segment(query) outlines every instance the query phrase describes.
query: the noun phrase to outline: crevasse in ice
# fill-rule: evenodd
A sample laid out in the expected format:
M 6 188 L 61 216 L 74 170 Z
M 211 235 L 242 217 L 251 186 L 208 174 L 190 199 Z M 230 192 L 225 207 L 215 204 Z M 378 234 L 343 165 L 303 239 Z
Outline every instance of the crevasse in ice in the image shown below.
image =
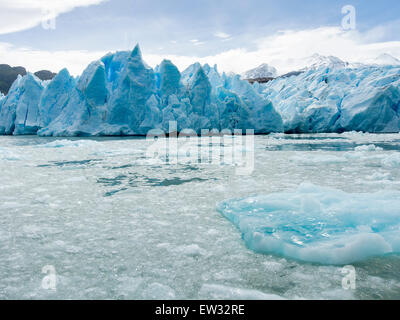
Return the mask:
M 341 132 L 345 131 L 400 132 L 400 66 L 373 66 L 363 65 L 355 68 L 327 66 L 303 71 L 289 77 L 280 77 L 266 84 L 250 84 L 236 75 L 219 74 L 216 66 L 193 64 L 181 73 L 171 61 L 165 60 L 153 70 L 143 61 L 139 46 L 132 51 L 111 53 L 89 65 L 80 77 L 74 79 L 65 68 L 49 83 L 45 83 L 30 74 L 15 81 L 8 95 L 0 98 L 0 134 L 36 134 L 45 136 L 145 135 L 150 129 L 161 129 L 168 133 L 170 121 L 177 121 L 178 130 L 192 129 L 199 133 L 201 129 L 254 129 L 256 133 L 284 132 Z
M 325 264 L 345 264 L 363 260 L 373 256 L 400 252 L 400 193 L 396 191 L 383 191 L 376 193 L 365 193 L 351 194 L 338 190 L 305 183 L 299 186 L 297 190 L 290 191 L 227 201 L 220 204 L 217 209 L 239 229 L 246 244 L 249 248 L 259 253 L 279 255 L 303 261 Z

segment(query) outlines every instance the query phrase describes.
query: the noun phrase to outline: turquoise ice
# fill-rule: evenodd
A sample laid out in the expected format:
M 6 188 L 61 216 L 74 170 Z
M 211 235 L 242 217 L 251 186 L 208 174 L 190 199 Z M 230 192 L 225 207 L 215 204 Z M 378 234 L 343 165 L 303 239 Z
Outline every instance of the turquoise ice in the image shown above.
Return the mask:
M 171 61 L 165 60 L 153 70 L 143 61 L 140 49 L 137 45 L 133 51 L 111 53 L 90 64 L 80 77 L 74 78 L 64 68 L 50 83 L 41 81 L 31 74 L 16 80 L 7 96 L 0 97 L 0 134 L 37 134 L 41 136 L 105 136 L 146 135 L 150 129 L 160 129 L 167 132 L 171 121 L 177 121 L 178 130 L 191 129 L 199 133 L 203 129 L 231 130 L 238 129 L 253 129 L 257 135 L 276 132 L 305 133 L 360 131 L 375 133 L 400 132 L 400 66 L 387 66 L 358 65 L 352 68 L 346 64 L 323 65 L 293 73 L 289 76 L 280 77 L 266 84 L 251 84 L 236 75 L 221 74 L 215 66 L 193 64 L 181 73 Z
M 291 133 L 312 133 L 358 131 L 377 133 L 399 132 L 400 124 L 400 66 L 378 66 L 363 65 L 353 68 L 340 66 L 336 67 L 322 67 L 315 70 L 311 69 L 304 72 L 299 75 L 286 78 L 279 78 L 260 87 L 259 90 L 266 99 L 270 100 L 283 119 L 285 131 Z
M 218 210 L 239 229 L 246 244 L 251 249 L 260 253 L 277 255 L 304 261 L 325 264 L 346 264 L 364 260 L 370 257 L 400 252 L 400 193 L 396 191 L 383 191 L 375 193 L 346 193 L 342 191 L 325 187 L 320 187 L 310 184 L 302 184 L 295 190 L 235 200 L 230 200 L 220 204 Z
M 2 98 L 0 104 L 0 134 L 13 134 L 18 135 L 31 134 L 35 134 L 39 127 L 39 114 L 38 106 L 43 87 L 42 81 L 32 74 L 28 73 L 25 77 L 18 76 L 18 77 L 11 87 L 7 96 Z
M 90 64 L 78 79 L 71 78 L 67 70 L 63 70 L 44 91 L 40 101 L 40 127 L 37 133 L 42 136 L 100 136 L 145 135 L 152 129 L 161 129 L 168 133 L 170 121 L 177 121 L 178 130 L 192 129 L 199 133 L 203 129 L 245 129 L 254 128 L 259 133 L 281 132 L 283 128 L 281 117 L 267 101 L 248 83 L 237 78 L 220 75 L 216 67 L 202 66 L 197 63 L 191 66 L 181 74 L 177 68 L 171 61 L 165 60 L 153 70 L 143 61 L 139 45 L 131 52 L 119 52 L 107 55 L 101 59 Z

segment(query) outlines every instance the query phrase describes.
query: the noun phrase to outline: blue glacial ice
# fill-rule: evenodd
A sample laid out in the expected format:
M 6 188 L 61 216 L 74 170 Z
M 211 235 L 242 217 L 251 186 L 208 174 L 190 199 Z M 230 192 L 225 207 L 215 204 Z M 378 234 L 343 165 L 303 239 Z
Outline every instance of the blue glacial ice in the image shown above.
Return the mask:
M 165 60 L 153 70 L 142 59 L 140 48 L 136 46 L 132 52 L 119 52 L 107 55 L 100 60 L 91 63 L 78 79 L 73 79 L 65 69 L 45 88 L 40 104 L 41 124 L 38 134 L 42 136 L 81 136 L 146 135 L 150 129 L 161 129 L 168 133 L 170 121 L 176 121 L 179 131 L 189 128 L 198 132 L 202 129 L 244 129 L 253 128 L 260 133 L 281 132 L 283 128 L 281 117 L 274 109 L 270 102 L 265 100 L 250 84 L 235 77 L 229 77 L 218 72 L 216 67 L 202 66 L 197 63 L 191 66 L 181 74 L 175 65 L 170 60 Z
M 380 66 L 365 65 L 355 68 L 345 67 L 322 67 L 316 70 L 310 69 L 297 76 L 279 78 L 259 87 L 258 91 L 267 99 L 271 101 L 273 105 L 283 118 L 285 132 L 294 133 L 314 133 L 356 131 L 376 133 L 399 132 L 400 124 L 400 66 Z
M 361 193 L 351 194 L 338 190 L 304 183 L 296 190 L 235 200 L 231 200 L 221 203 L 217 209 L 239 229 L 246 244 L 249 248 L 259 253 L 279 255 L 302 261 L 325 264 L 344 264 L 356 262 L 375 256 L 400 252 L 400 193 L 396 191 L 383 191 L 375 193 Z
M 25 77 L 18 76 L 18 77 L 11 87 L 7 96 L 2 98 L 0 104 L 0 134 L 13 134 L 18 135 L 31 134 L 35 134 L 39 127 L 39 111 L 38 107 L 41 94 L 43 90 L 43 84 L 37 77 L 29 73 Z
M 64 69 L 59 72 L 49 84 L 44 89 L 39 102 L 39 124 L 40 128 L 46 127 L 51 123 L 57 118 L 68 103 L 70 95 L 75 84 L 75 79 L 71 77 L 67 69 Z
M 254 129 L 255 133 L 292 132 L 306 133 L 355 131 L 376 132 L 400 132 L 400 66 L 383 66 L 361 65 L 356 67 L 331 65 L 303 70 L 290 77 L 280 77 L 266 84 L 251 84 L 236 75 L 221 74 L 216 67 L 195 63 L 181 73 L 171 61 L 165 60 L 153 70 L 143 61 L 140 49 L 137 45 L 133 51 L 111 53 L 90 64 L 80 77 L 74 78 L 64 68 L 50 83 L 41 81 L 31 74 L 17 79 L 6 97 L 0 95 L 0 134 L 37 134 L 41 136 L 88 136 L 145 135 L 152 129 L 161 129 L 167 133 L 171 121 L 177 121 L 178 130 L 192 129 L 199 133 L 203 129 Z

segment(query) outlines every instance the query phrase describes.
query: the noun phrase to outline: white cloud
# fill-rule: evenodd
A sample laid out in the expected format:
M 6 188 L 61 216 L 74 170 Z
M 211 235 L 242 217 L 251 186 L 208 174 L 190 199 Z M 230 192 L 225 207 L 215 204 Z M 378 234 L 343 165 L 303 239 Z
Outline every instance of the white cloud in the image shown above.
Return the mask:
M 224 32 L 216 32 L 214 35 L 214 36 L 222 39 L 226 39 L 231 37 L 230 35 Z
M 51 18 L 55 18 L 59 15 L 72 10 L 77 7 L 84 7 L 98 4 L 108 0 L 1 0 L 0 5 L 0 34 L 4 34 L 21 31 L 32 28 L 42 23 L 42 21 Z
M 193 43 L 193 45 L 197 46 L 205 44 L 205 42 L 202 42 L 197 39 L 193 39 L 189 41 L 192 43 Z
M 280 73 L 289 72 L 304 67 L 302 58 L 310 56 L 316 53 L 324 55 L 333 55 L 338 57 L 345 61 L 354 62 L 364 62 L 376 57 L 382 53 L 388 53 L 398 58 L 400 57 L 400 41 L 393 41 L 379 42 L 377 35 L 376 29 L 363 33 L 356 31 L 344 31 L 340 28 L 334 27 L 323 27 L 321 28 L 297 31 L 290 30 L 279 32 L 277 34 L 254 41 L 257 45 L 256 50 L 250 51 L 245 48 L 239 48 L 226 51 L 216 55 L 204 57 L 199 57 L 167 56 L 181 69 L 186 67 L 191 63 L 198 61 L 202 63 L 217 64 L 220 70 L 230 72 L 241 73 L 257 66 L 263 63 L 267 63 L 277 68 Z M 149 62 L 161 61 L 162 57 L 155 55 L 147 55 Z
M 222 52 L 216 55 L 204 57 L 151 54 L 147 54 L 144 47 L 144 59 L 152 66 L 159 64 L 164 58 L 173 61 L 181 71 L 191 64 L 197 61 L 201 63 L 217 64 L 220 71 L 241 73 L 263 63 L 267 63 L 277 68 L 280 73 L 292 71 L 302 67 L 301 58 L 317 53 L 324 55 L 333 55 L 350 62 L 363 62 L 376 57 L 382 53 L 388 53 L 400 59 L 400 41 L 393 41 L 379 42 L 376 31 L 361 33 L 357 31 L 346 32 L 339 28 L 331 27 L 326 27 L 315 29 L 296 31 L 284 31 L 255 41 L 257 48 L 251 51 L 243 47 Z M 32 71 L 46 69 L 57 71 L 66 66 L 75 75 L 79 74 L 90 62 L 103 56 L 106 52 L 71 51 L 59 51 L 53 52 L 14 47 L 9 44 L 0 44 L 0 61 L 13 65 L 21 65 Z M 192 44 L 201 43 L 198 39 L 192 39 Z
M 83 50 L 77 51 L 50 51 L 36 50 L 29 48 L 19 48 L 7 43 L 0 43 L 0 61 L 11 65 L 12 66 L 24 66 L 29 72 L 34 72 L 45 69 L 50 71 L 57 72 L 66 67 L 72 75 L 80 75 L 89 63 L 105 55 L 107 52 L 91 52 Z

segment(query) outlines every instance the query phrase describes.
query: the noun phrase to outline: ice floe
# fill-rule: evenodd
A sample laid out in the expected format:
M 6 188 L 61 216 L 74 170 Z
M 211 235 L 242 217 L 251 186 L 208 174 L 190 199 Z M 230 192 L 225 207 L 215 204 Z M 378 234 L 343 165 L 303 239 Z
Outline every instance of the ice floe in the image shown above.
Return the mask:
M 222 202 L 217 209 L 239 229 L 247 246 L 258 253 L 274 254 L 304 261 L 326 264 L 344 264 L 362 260 L 372 256 L 381 255 L 400 251 L 400 191 L 383 191 L 375 193 L 347 193 L 339 190 L 307 184 L 301 184 L 298 189 L 283 192 Z

